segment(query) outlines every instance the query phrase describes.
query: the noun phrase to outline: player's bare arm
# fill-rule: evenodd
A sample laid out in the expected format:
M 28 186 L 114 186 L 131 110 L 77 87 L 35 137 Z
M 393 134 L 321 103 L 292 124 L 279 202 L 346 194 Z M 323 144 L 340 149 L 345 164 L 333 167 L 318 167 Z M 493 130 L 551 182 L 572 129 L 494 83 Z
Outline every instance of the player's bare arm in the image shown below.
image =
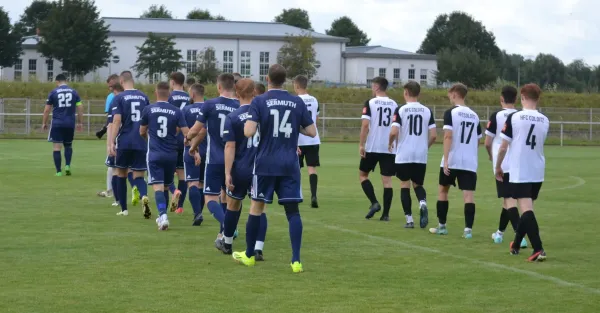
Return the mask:
M 249 120 L 248 119 L 245 123 L 244 128 L 244 136 L 248 138 L 252 137 L 256 134 L 257 128 L 257 122 Z
M 364 159 L 366 155 L 365 150 L 365 144 L 368 136 L 369 130 L 370 120 L 366 119 L 362 119 L 361 129 L 359 147 L 359 155 Z
M 236 142 L 234 141 L 228 141 L 225 145 L 224 151 L 225 171 L 226 181 L 225 179 L 226 186 L 228 190 L 233 191 L 235 186 L 232 183 L 232 179 L 231 172 L 235 157 L 236 146 Z
M 52 105 L 51 104 L 45 106 L 43 114 L 43 121 L 42 128 L 44 131 L 48 129 L 48 123 L 49 115 L 52 109 Z
M 484 144 L 489 157 L 489 160 L 492 160 L 492 147 L 493 137 L 492 137 L 488 135 L 485 139 L 485 143 Z
M 450 175 L 450 171 L 448 167 L 449 161 L 449 153 L 451 149 L 453 137 L 453 131 L 451 130 L 446 129 L 444 132 L 443 148 L 444 150 L 444 172 L 446 175 Z
M 189 131 L 187 135 L 185 136 L 186 142 L 190 142 L 193 139 L 197 137 L 200 132 L 204 127 L 204 123 L 197 121 L 195 123 Z
M 430 129 L 429 130 L 429 135 L 428 148 L 430 148 L 435 142 L 437 138 L 437 132 L 436 128 L 432 128 Z
M 148 138 L 148 125 L 140 125 L 139 132 L 140 132 L 140 136 L 147 140 Z
M 113 117 L 113 121 L 111 125 L 110 139 L 107 144 L 108 146 L 109 154 L 112 156 L 116 156 L 115 146 L 115 142 L 116 136 L 121 125 L 121 114 L 114 114 Z
M 399 134 L 399 129 L 400 129 L 399 125 L 395 125 L 393 124 L 391 129 L 390 131 L 388 145 L 388 151 L 391 152 L 392 152 L 393 147 L 393 143 L 396 142 L 397 139 Z
M 77 124 L 76 126 L 78 131 L 82 131 L 83 127 L 83 107 L 80 101 L 76 104 L 77 114 Z
M 504 159 L 508 150 L 509 144 L 508 140 L 503 140 L 499 149 L 497 158 L 496 167 L 496 179 L 499 181 L 503 181 L 503 176 L 504 174 L 501 166 Z
M 179 130 L 184 136 L 185 137 L 187 136 L 190 130 L 190 128 L 186 127 L 180 127 L 182 128 L 178 128 L 178 132 Z
M 303 135 L 313 138 L 317 135 L 317 132 L 315 124 L 314 123 L 305 128 L 301 127 L 300 128 L 299 130 Z

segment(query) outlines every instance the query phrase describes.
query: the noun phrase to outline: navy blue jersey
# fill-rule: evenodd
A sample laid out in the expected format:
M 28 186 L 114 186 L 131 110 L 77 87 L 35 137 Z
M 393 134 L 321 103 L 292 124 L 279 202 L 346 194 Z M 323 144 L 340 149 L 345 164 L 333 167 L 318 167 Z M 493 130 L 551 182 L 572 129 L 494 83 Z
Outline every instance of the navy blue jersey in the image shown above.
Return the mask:
M 150 104 L 147 96 L 139 90 L 132 89 L 130 90 L 126 90 L 115 96 L 112 106 L 112 116 L 119 114 L 121 115 L 121 125 L 116 141 L 117 149 L 130 150 L 141 150 L 146 151 L 147 147 L 146 141 L 139 135 L 139 127 L 142 113 L 146 106 Z
M 182 109 L 183 114 L 189 128 L 193 127 L 201 110 L 201 108 L 204 102 L 199 102 L 188 105 Z M 199 152 L 202 157 L 206 157 L 207 145 L 207 140 L 203 140 L 199 146 Z
M 299 131 L 300 127 L 307 127 L 314 123 L 304 102 L 300 97 L 291 94 L 284 90 L 271 90 L 253 99 L 249 111 L 249 119 L 258 123 L 258 130 L 261 134 L 255 164 L 255 174 L 265 176 L 292 176 L 299 172 L 299 165 L 297 152 Z
M 188 93 L 184 91 L 177 90 L 173 90 L 175 91 L 172 91 L 170 96 L 168 100 L 169 103 L 177 107 L 181 110 L 185 107 L 191 103 L 191 100 Z M 178 142 L 178 149 L 183 151 L 184 147 L 184 138 L 182 133 L 179 133 L 178 136 L 179 141 Z
M 148 106 L 143 110 L 140 124 L 144 126 L 148 126 L 148 155 L 147 160 L 151 161 L 172 159 L 176 159 L 178 147 L 178 128 L 187 127 L 185 120 L 182 113 L 178 108 L 167 102 L 160 102 Z
M 75 124 L 76 106 L 81 105 L 81 100 L 77 92 L 73 89 L 66 85 L 61 85 L 49 92 L 49 94 L 45 104 L 53 106 L 52 115 L 52 126 L 56 127 L 75 128 Z
M 204 124 L 207 129 L 207 149 L 206 164 L 224 164 L 224 151 L 223 132 L 227 115 L 239 108 L 239 101 L 235 99 L 223 97 L 219 97 L 208 100 L 202 105 L 201 110 L 197 118 L 198 121 Z
M 246 172 L 251 171 L 254 166 L 254 161 L 260 138 L 260 135 L 258 131 L 251 139 L 244 136 L 244 126 L 246 121 L 249 117 L 249 105 L 244 105 L 239 108 L 227 116 L 224 129 L 224 134 L 223 138 L 224 142 L 235 142 L 236 146 L 234 166 L 237 172 L 241 171 Z

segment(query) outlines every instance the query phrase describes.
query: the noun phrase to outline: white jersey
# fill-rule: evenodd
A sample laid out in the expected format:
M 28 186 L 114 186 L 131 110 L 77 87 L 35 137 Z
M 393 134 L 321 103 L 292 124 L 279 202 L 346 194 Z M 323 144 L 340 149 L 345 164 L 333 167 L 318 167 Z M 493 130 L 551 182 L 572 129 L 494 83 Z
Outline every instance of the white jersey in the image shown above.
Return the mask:
M 478 150 L 479 140 L 482 136 L 482 132 L 479 118 L 477 114 L 469 108 L 463 105 L 456 105 L 444 113 L 444 130 L 451 130 L 453 134 L 451 146 L 449 153 L 448 165 L 449 169 L 464 170 L 473 172 L 477 172 L 478 164 Z M 444 164 L 444 157 L 442 157 L 441 168 Z
M 365 102 L 361 118 L 364 119 L 370 120 L 369 131 L 365 147 L 365 151 L 369 153 L 381 153 L 394 154 L 393 152 L 389 152 L 388 147 L 389 136 L 393 115 L 398 106 L 395 101 L 387 97 L 376 97 Z
M 316 126 L 317 120 L 317 116 L 320 112 L 319 104 L 316 98 L 308 94 L 300 95 L 299 96 L 303 100 L 306 105 L 307 110 L 309 111 L 312 119 Z M 317 133 L 314 138 L 309 137 L 302 134 L 299 134 L 298 142 L 298 146 L 320 145 L 320 138 L 318 134 L 318 129 Z
M 524 110 L 516 112 L 508 116 L 503 130 L 500 136 L 510 142 L 508 151 L 509 157 L 510 183 L 535 183 L 544 181 L 545 167 L 544 145 L 549 129 L 549 121 L 547 117 L 536 110 Z
M 502 110 L 495 112 L 491 114 L 486 128 L 485 134 L 493 139 L 492 144 L 492 168 L 494 174 L 496 166 L 498 153 L 500 147 L 503 139 L 501 138 L 500 133 L 507 119 L 508 115 L 517 111 L 516 109 L 502 109 Z M 508 160 L 508 152 L 501 165 L 501 167 L 504 173 L 509 173 Z
M 399 164 L 410 163 L 418 163 L 427 164 L 429 145 L 429 130 L 436 128 L 434 118 L 430 109 L 417 102 L 412 102 L 399 107 L 395 112 L 392 127 L 400 127 L 397 146 L 395 163 Z

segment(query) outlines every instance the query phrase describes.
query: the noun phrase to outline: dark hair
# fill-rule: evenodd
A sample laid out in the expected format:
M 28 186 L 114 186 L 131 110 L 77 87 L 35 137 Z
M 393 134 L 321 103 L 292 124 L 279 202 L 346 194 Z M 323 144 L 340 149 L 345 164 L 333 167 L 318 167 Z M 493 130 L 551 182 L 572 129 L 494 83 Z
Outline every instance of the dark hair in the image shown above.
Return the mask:
M 205 88 L 202 84 L 196 83 L 195 83 L 190 86 L 190 90 L 191 90 L 196 94 L 203 97 L 205 92 Z
M 255 89 L 258 95 L 264 94 L 266 92 L 266 88 L 264 84 L 260 82 L 255 84 Z
M 269 81 L 272 86 L 277 87 L 282 87 L 285 82 L 287 73 L 286 68 L 279 64 L 274 64 L 269 67 L 268 74 Z
M 174 81 L 177 85 L 183 85 L 185 81 L 185 75 L 180 72 L 175 72 L 170 75 L 170 80 Z
M 540 97 L 541 93 L 541 91 L 540 87 L 536 84 L 531 83 L 524 85 L 521 89 L 521 95 L 527 99 L 527 100 L 538 101 Z
M 157 95 L 162 98 L 168 98 L 170 93 L 170 88 L 169 83 L 165 82 L 159 82 L 156 86 Z
M 298 87 L 302 89 L 306 89 L 308 85 L 308 79 L 306 76 L 302 75 L 299 75 L 294 78 L 294 82 Z
M 235 87 L 238 98 L 243 98 L 245 99 L 252 98 L 254 94 L 255 88 L 255 84 L 253 80 L 248 78 L 242 78 L 236 83 Z
M 449 90 L 449 92 L 455 93 L 459 95 L 462 99 L 465 99 L 468 92 L 468 90 L 467 86 L 461 83 L 456 83 L 458 84 L 454 84 Z
M 122 71 L 120 75 L 120 79 L 121 79 L 125 82 L 132 82 L 134 81 L 132 72 L 130 71 Z
M 409 96 L 413 97 L 417 97 L 421 94 L 420 93 L 421 88 L 419 83 L 414 81 L 410 81 L 403 86 L 404 90 L 406 90 Z
M 124 89 L 121 84 L 117 83 L 113 84 L 112 87 L 113 91 L 122 92 L 124 91 Z
M 119 75 L 115 74 L 110 75 L 107 79 L 106 82 L 107 83 L 109 83 L 118 81 L 119 77 Z
M 372 79 L 372 84 L 374 84 L 378 85 L 381 91 L 386 91 L 388 87 L 389 83 L 387 79 L 383 77 L 376 77 Z
M 235 79 L 233 75 L 229 73 L 224 73 L 219 75 L 217 79 L 217 83 L 221 85 L 224 90 L 229 91 L 234 91 L 235 81 Z
M 189 86 L 191 86 L 195 84 L 196 82 L 195 78 L 191 77 L 188 77 L 186 80 L 186 84 Z
M 66 76 L 63 74 L 58 74 L 55 79 L 55 80 L 59 82 L 63 82 L 67 80 Z
M 512 86 L 505 86 L 502 88 L 501 95 L 503 98 L 505 103 L 512 104 L 516 103 L 517 96 L 518 92 L 516 88 Z

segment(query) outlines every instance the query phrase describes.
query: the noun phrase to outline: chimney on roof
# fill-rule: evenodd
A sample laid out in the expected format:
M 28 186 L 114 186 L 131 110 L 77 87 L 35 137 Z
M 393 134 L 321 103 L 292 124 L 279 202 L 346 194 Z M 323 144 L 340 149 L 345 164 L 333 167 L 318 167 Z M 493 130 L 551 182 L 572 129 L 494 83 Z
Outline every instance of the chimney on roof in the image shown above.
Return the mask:
M 38 28 L 36 28 L 36 35 L 39 36 L 40 36 L 40 29 Z

